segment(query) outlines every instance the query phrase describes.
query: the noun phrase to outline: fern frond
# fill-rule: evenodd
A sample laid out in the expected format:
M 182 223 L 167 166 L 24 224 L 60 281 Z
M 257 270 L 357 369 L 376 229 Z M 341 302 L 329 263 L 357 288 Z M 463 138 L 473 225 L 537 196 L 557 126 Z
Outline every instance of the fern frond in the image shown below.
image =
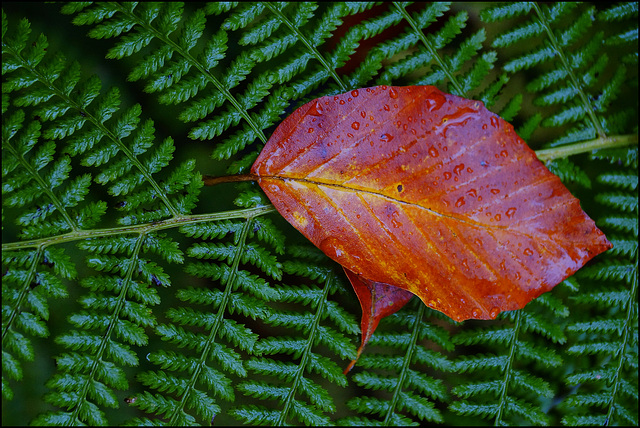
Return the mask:
M 549 372 L 562 365 L 563 361 L 559 353 L 549 346 L 539 346 L 540 337 L 545 337 L 553 342 L 561 344 L 567 341 L 562 326 L 562 319 L 567 317 L 569 312 L 559 299 L 548 294 L 530 304 L 523 310 L 503 313 L 497 319 L 509 320 L 510 324 L 487 331 L 469 331 L 457 334 L 454 338 L 455 342 L 462 345 L 478 347 L 475 356 L 462 357 L 455 364 L 455 371 L 469 373 L 468 380 L 454 387 L 452 392 L 462 400 L 451 403 L 450 408 L 458 414 L 470 417 L 480 417 L 493 420 L 496 424 L 511 423 L 522 420 L 534 424 L 548 424 L 548 416 L 540 409 L 545 402 L 555 397 L 551 382 L 518 368 L 524 361 L 534 361 Z M 492 349 L 492 353 L 476 354 L 479 350 Z M 551 319 L 549 311 L 541 311 L 545 307 L 551 309 L 555 317 Z
M 254 227 L 252 218 L 243 223 L 229 222 L 214 225 L 194 226 L 184 230 L 188 235 L 207 238 L 234 233 L 235 246 L 207 246 L 202 243 L 195 243 L 188 251 L 188 256 L 201 259 L 222 257 L 227 262 L 219 265 L 212 264 L 190 263 L 186 270 L 196 276 L 208 278 L 218 281 L 224 286 L 224 290 L 200 288 L 190 288 L 179 291 L 176 296 L 184 303 L 169 310 L 166 315 L 172 323 L 158 326 L 157 332 L 163 339 L 193 352 L 196 356 L 189 356 L 182 352 L 157 351 L 150 354 L 149 360 L 162 370 L 142 373 L 137 379 L 148 388 L 156 390 L 163 394 L 146 393 L 136 397 L 133 405 L 151 414 L 161 415 L 173 423 L 194 422 L 196 417 L 211 421 L 222 409 L 210 395 L 227 400 L 235 400 L 235 394 L 229 374 L 245 377 L 247 373 L 240 355 L 232 348 L 238 348 L 250 353 L 254 352 L 257 336 L 247 327 L 230 318 L 230 314 L 237 312 L 255 319 L 267 317 L 270 312 L 262 299 L 274 298 L 278 294 L 265 283 L 252 283 L 246 272 L 240 270 L 240 265 L 253 260 L 263 267 L 264 260 L 271 258 L 267 252 L 260 252 L 250 259 L 246 259 L 247 249 L 252 247 L 247 241 Z M 206 310 L 194 309 L 195 305 L 205 305 Z M 140 419 L 137 423 L 149 422 L 149 419 Z M 245 291 L 254 291 L 255 297 Z M 216 248 L 220 254 L 216 256 Z
M 230 411 L 233 416 L 250 423 L 281 425 L 292 419 L 307 424 L 329 424 L 330 420 L 327 414 L 335 412 L 336 407 L 331 394 L 314 379 L 314 373 L 339 386 L 346 386 L 346 379 L 335 362 L 318 352 L 316 346 L 321 345 L 343 359 L 355 357 L 355 347 L 340 333 L 346 331 L 352 333 L 357 330 L 356 322 L 328 298 L 337 290 L 334 273 L 326 267 L 301 262 L 287 262 L 283 269 L 289 274 L 309 276 L 324 283 L 324 288 L 279 286 L 279 302 L 309 307 L 313 312 L 296 313 L 284 310 L 274 311 L 267 319 L 267 323 L 280 329 L 294 330 L 298 335 L 294 337 L 281 335 L 263 338 L 255 347 L 260 356 L 284 354 L 292 355 L 296 362 L 282 362 L 263 357 L 255 357 L 247 362 L 247 367 L 257 380 L 243 382 L 238 387 L 247 397 L 275 400 L 278 404 L 278 412 L 264 406 L 251 404 L 236 407 Z M 324 320 L 328 316 L 340 330 L 336 330 L 326 324 Z
M 498 35 L 492 43 L 495 48 L 526 46 L 526 51 L 519 57 L 511 60 L 503 67 L 511 74 L 528 68 L 547 66 L 544 74 L 527 85 L 527 89 L 539 95 L 533 102 L 554 112 L 543 120 L 543 125 L 551 127 L 564 127 L 570 123 L 573 127 L 570 132 L 583 134 L 582 139 L 590 139 L 597 135 L 602 137 L 611 132 L 619 132 L 608 123 L 615 121 L 612 109 L 608 108 L 617 98 L 627 72 L 624 67 L 618 68 L 611 79 L 603 79 L 604 70 L 608 67 L 610 59 L 601 42 L 605 35 L 600 29 L 597 17 L 610 17 L 607 13 L 598 14 L 594 7 L 576 9 L 576 4 L 560 3 L 549 7 L 528 2 L 517 7 L 497 6 L 484 10 L 481 16 L 485 20 L 494 22 L 512 18 L 526 13 L 527 19 L 517 27 Z M 566 144 L 566 140 L 561 138 L 551 145 Z
M 625 217 L 629 223 L 635 222 L 635 240 L 612 241 L 617 248 L 601 261 L 580 272 L 581 277 L 594 280 L 599 284 L 606 283 L 606 288 L 601 285 L 594 291 L 574 298 L 583 307 L 594 307 L 589 317 L 575 317 L 575 321 L 568 326 L 568 330 L 574 342 L 566 351 L 580 362 L 586 355 L 596 359 L 596 366 L 578 365 L 575 372 L 566 376 L 565 381 L 568 385 L 577 386 L 564 404 L 570 410 L 563 418 L 564 424 L 575 425 L 590 421 L 608 424 L 638 424 L 638 344 L 637 340 L 638 334 L 638 253 L 637 230 L 638 217 L 637 200 L 637 171 L 619 168 L 611 172 L 600 175 L 597 181 L 606 185 L 605 190 L 596 196 L 596 200 L 616 211 L 632 212 Z M 609 216 L 602 221 L 604 227 L 616 227 Z
M 110 275 L 90 277 L 80 282 L 93 291 L 82 297 L 79 302 L 92 312 L 81 311 L 70 315 L 68 321 L 75 327 L 55 340 L 70 351 L 59 357 L 58 371 L 62 373 L 54 375 L 47 385 L 52 391 L 44 398 L 55 406 L 63 407 L 67 411 L 49 412 L 39 416 L 36 420 L 40 423 L 53 423 L 64 419 L 71 423 L 87 422 L 93 424 L 106 423 L 105 415 L 99 406 L 117 407 L 118 403 L 112 390 L 129 388 L 122 366 L 137 366 L 138 356 L 130 349 L 130 345 L 143 346 L 147 344 L 148 338 L 143 328 L 155 326 L 155 319 L 148 311 L 148 306 L 159 302 L 152 294 L 143 297 L 150 289 L 143 292 L 139 290 L 156 285 L 169 285 L 169 281 L 160 267 L 143 259 L 146 236 L 140 235 L 134 239 L 122 238 L 106 241 L 93 240 L 84 247 L 91 255 L 90 262 L 96 269 Z M 129 300 L 128 295 L 136 296 Z
M 358 414 L 374 414 L 374 419 L 368 416 L 359 416 L 343 418 L 337 422 L 346 425 L 383 425 L 391 423 L 415 424 L 419 421 L 443 421 L 442 415 L 435 406 L 435 400 L 446 400 L 447 394 L 441 381 L 425 374 L 421 367 L 428 367 L 440 371 L 446 371 L 450 369 L 448 360 L 439 351 L 428 349 L 423 345 L 432 340 L 438 348 L 451 350 L 453 346 L 444 329 L 427 324 L 424 320 L 425 307 L 419 302 L 419 310 L 414 313 L 403 310 L 384 320 L 381 326 L 370 340 L 365 353 L 360 358 L 356 367 L 363 367 L 364 371 L 357 372 L 352 376 L 355 383 L 370 391 L 384 391 L 384 400 L 380 395 L 355 397 L 347 402 L 348 407 Z M 394 331 L 407 331 L 401 334 L 384 331 L 384 324 L 387 320 L 395 325 Z M 383 353 L 374 353 L 374 349 L 388 349 Z

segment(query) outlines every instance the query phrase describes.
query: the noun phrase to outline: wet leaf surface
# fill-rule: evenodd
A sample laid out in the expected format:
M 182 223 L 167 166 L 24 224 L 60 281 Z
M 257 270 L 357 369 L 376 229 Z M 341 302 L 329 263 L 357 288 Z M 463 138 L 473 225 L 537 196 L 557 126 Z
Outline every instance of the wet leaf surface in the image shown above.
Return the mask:
M 481 102 L 448 95 L 431 86 L 394 87 L 379 86 L 316 99 L 299 108 L 278 127 L 251 169 L 260 185 L 279 212 L 309 240 L 348 271 L 365 283 L 380 283 L 406 290 L 417 296 L 429 307 L 442 312 L 455 320 L 495 318 L 501 311 L 519 309 L 575 272 L 589 260 L 612 246 L 557 177 L 548 171 L 509 123 L 487 110 Z M 357 293 L 362 284 L 354 285 Z

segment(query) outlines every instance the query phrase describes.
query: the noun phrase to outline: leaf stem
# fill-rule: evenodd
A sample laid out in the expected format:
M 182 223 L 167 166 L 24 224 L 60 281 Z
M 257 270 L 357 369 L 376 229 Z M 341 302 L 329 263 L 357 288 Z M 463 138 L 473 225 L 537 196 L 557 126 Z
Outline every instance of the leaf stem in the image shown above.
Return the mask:
M 238 175 L 233 175 L 227 176 L 217 177 L 206 175 L 203 176 L 203 181 L 206 186 L 212 186 L 218 184 L 231 182 L 252 181 L 256 181 L 260 178 L 256 175 L 252 174 L 242 174 Z
M 592 151 L 596 150 L 634 145 L 638 145 L 638 134 L 630 135 L 620 135 L 594 139 L 595 140 L 586 141 L 549 149 L 539 150 L 535 152 L 539 160 L 546 161 L 554 159 L 567 157 L 573 155 Z

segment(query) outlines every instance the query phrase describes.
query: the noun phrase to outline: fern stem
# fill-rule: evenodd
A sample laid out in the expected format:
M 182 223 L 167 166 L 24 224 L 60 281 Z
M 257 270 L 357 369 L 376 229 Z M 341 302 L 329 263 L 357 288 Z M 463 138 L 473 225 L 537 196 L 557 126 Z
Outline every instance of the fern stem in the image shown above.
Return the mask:
M 406 379 L 410 364 L 411 364 L 415 350 L 418 336 L 420 329 L 420 325 L 422 321 L 425 305 L 420 303 L 419 306 L 415 321 L 413 326 L 411 338 L 407 352 L 404 357 L 403 363 L 393 395 L 389 403 L 389 405 L 383 424 L 385 426 L 393 425 L 391 419 L 395 411 Z
M 208 68 L 204 66 L 193 56 L 189 52 L 184 50 L 180 45 L 172 40 L 163 32 L 156 29 L 152 26 L 148 25 L 131 11 L 118 5 L 121 13 L 128 16 L 132 21 L 136 21 L 139 25 L 147 30 L 164 43 L 170 46 L 173 50 L 181 55 L 204 76 L 206 76 L 208 80 L 214 84 L 219 91 L 223 93 L 225 98 L 231 103 L 241 116 L 251 127 L 259 137 L 263 143 L 267 143 L 267 138 L 259 127 L 251 117 L 245 108 L 241 104 L 221 82 L 212 75 Z
M 394 5 L 402 15 L 404 19 L 412 28 L 422 43 L 427 49 L 438 65 L 443 73 L 444 73 L 455 88 L 459 96 L 464 96 L 465 92 L 462 87 L 458 82 L 454 75 L 449 72 L 449 67 L 444 62 L 435 48 L 429 42 L 421 29 L 418 28 L 416 23 L 402 5 L 397 2 L 393 2 Z
M 248 217 L 241 230 L 236 251 L 231 266 L 231 272 L 226 282 L 225 289 L 218 307 L 216 317 L 205 344 L 200 354 L 200 358 L 182 394 L 179 404 L 174 408 L 168 423 L 169 426 L 177 426 L 182 413 L 189 400 L 190 393 L 196 389 L 196 385 L 202 372 L 203 368 L 206 364 L 211 348 L 212 343 L 215 343 L 218 331 L 223 322 L 227 306 L 229 302 L 231 293 L 234 289 L 240 262 L 245 251 L 246 240 L 253 223 L 253 217 Z
M 579 83 L 572 68 L 569 63 L 554 33 L 541 10 L 536 2 L 531 3 L 535 11 L 541 24 L 545 30 L 552 47 L 558 56 L 571 81 L 571 83 L 578 93 L 585 111 L 589 117 L 599 137 L 602 139 L 606 138 L 607 136 L 600 122 L 595 113 L 594 109 L 587 96 L 584 92 L 582 87 Z
M 634 346 L 629 343 L 634 321 L 634 297 L 637 296 L 638 288 L 638 278 L 637 274 L 632 276 L 632 286 L 628 295 L 629 299 L 627 302 L 627 311 L 624 330 L 622 339 L 620 343 L 618 355 L 618 363 L 615 371 L 615 375 L 611 392 L 611 399 L 608 405 L 608 410 L 604 425 L 609 426 L 616 410 L 616 396 L 621 385 L 621 379 L 623 379 L 623 369 L 625 362 L 626 351 L 627 346 Z M 635 271 L 638 272 L 638 254 L 636 251 L 635 262 Z
M 511 339 L 509 354 L 507 366 L 505 368 L 501 391 L 500 393 L 498 410 L 495 418 L 494 425 L 495 426 L 503 425 L 502 416 L 507 404 L 507 398 L 513 363 L 516 355 L 519 331 L 522 324 L 522 310 L 515 312 L 515 324 L 512 341 Z
M 240 218 L 251 218 L 276 211 L 272 205 L 263 205 L 258 207 L 207 214 L 181 216 L 151 223 L 115 228 L 102 229 L 82 230 L 54 236 L 26 241 L 7 243 L 2 245 L 2 251 L 17 250 L 34 247 L 39 248 L 44 248 L 49 246 L 66 242 L 70 242 L 92 238 L 126 234 L 133 233 L 145 234 L 161 230 L 174 228 L 184 225 Z
M 638 145 L 638 134 L 629 134 L 627 135 L 622 135 L 599 138 L 592 140 L 549 149 L 539 150 L 535 152 L 539 160 L 544 161 L 560 158 L 568 157 L 568 156 L 597 150 L 634 145 Z
M 275 425 L 280 426 L 286 425 L 286 419 L 294 399 L 298 388 L 303 378 L 305 370 L 310 361 L 312 349 L 314 345 L 317 332 L 321 320 L 324 314 L 325 306 L 334 278 L 334 272 L 330 271 L 325 282 L 322 297 L 319 302 L 316 311 L 313 321 L 310 327 L 310 333 L 293 381 L 284 403 L 284 407 L 280 414 L 279 418 Z
M 264 5 L 268 8 L 284 23 L 288 26 L 291 31 L 296 35 L 297 39 L 303 42 L 307 48 L 318 61 L 327 71 L 340 87 L 343 92 L 345 92 L 349 89 L 342 81 L 332 66 L 328 63 L 320 52 L 313 46 L 305 35 L 301 32 L 297 26 L 293 25 L 287 17 L 278 9 L 269 2 L 265 2 Z

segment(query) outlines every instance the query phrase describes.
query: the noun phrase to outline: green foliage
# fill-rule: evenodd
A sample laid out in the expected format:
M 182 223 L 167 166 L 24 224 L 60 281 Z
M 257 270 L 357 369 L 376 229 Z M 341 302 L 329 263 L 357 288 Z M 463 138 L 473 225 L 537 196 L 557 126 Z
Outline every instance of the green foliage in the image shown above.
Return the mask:
M 207 3 L 93 3 L 39 4 L 47 16 L 11 3 L 2 11 L 3 365 L 3 422 L 7 424 L 210 424 L 254 424 L 357 425 L 478 424 L 479 418 L 495 424 L 638 424 L 638 252 L 637 145 L 609 149 L 609 139 L 637 133 L 637 2 L 613 5 L 512 3 L 488 5 L 436 3 Z M 359 342 L 359 306 L 341 270 L 284 223 L 255 184 L 242 183 L 202 189 L 202 174 L 246 173 L 278 122 L 300 105 L 316 97 L 379 84 L 430 85 L 481 102 L 512 123 L 532 148 L 560 149 L 580 143 L 601 142 L 592 154 L 549 160 L 546 165 L 565 182 L 615 247 L 521 311 L 504 313 L 495 321 L 454 324 L 416 299 L 381 324 L 350 374 L 342 374 Z M 203 150 L 214 159 L 203 163 Z

